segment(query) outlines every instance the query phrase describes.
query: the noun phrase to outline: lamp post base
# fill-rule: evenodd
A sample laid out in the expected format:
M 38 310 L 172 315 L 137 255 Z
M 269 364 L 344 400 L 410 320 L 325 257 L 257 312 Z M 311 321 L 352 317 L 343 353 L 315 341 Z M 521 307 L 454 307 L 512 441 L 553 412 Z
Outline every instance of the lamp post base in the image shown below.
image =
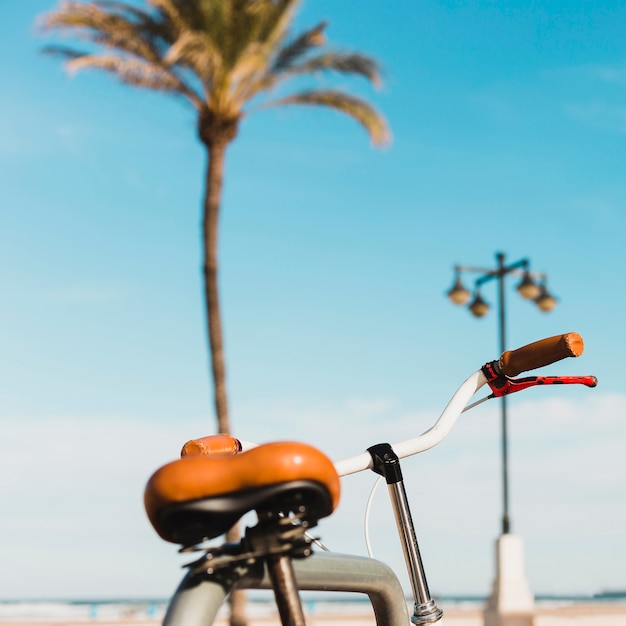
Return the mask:
M 511 534 L 503 534 L 496 540 L 496 574 L 491 593 L 484 612 L 484 626 L 534 626 L 534 598 L 524 572 L 523 543 L 521 537 Z

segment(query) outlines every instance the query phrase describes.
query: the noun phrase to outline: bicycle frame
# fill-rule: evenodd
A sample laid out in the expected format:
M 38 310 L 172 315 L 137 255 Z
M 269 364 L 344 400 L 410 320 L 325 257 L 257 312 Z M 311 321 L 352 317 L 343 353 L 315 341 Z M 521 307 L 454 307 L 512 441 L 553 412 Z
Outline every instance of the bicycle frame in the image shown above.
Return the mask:
M 406 626 L 409 620 L 406 600 L 401 586 L 393 570 L 383 563 L 372 558 L 332 553 L 316 553 L 303 560 L 294 560 L 293 564 L 300 591 L 313 591 L 353 592 L 367 594 L 371 602 L 378 626 Z M 227 595 L 234 589 L 271 589 L 272 585 L 266 568 L 260 562 L 249 566 L 236 581 L 224 577 L 218 572 L 200 579 L 189 574 L 184 578 L 170 603 L 163 624 L 165 626 L 188 626 L 192 624 L 212 624 Z

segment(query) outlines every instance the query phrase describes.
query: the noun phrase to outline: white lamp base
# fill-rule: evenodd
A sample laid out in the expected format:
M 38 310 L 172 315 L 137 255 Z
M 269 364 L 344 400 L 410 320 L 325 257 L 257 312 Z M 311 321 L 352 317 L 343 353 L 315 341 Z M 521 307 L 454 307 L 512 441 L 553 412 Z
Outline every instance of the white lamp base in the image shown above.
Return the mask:
M 524 573 L 523 543 L 521 537 L 511 534 L 503 534 L 496 540 L 496 574 L 491 593 L 484 612 L 484 626 L 534 626 L 534 597 Z

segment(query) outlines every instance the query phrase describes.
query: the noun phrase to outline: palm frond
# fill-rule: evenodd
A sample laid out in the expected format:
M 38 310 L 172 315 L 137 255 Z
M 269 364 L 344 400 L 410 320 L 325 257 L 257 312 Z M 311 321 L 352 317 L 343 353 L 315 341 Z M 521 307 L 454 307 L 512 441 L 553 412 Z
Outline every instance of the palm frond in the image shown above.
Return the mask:
M 51 45 L 49 46 L 45 46 L 42 50 L 43 54 L 48 54 L 54 56 L 60 56 L 66 59 L 72 59 L 80 57 L 89 53 L 71 48 L 63 46 L 57 45 Z
M 239 101 L 246 102 L 257 94 L 271 90 L 279 84 L 299 75 L 306 76 L 318 72 L 333 71 L 341 73 L 361 75 L 371 81 L 376 87 L 381 84 L 380 71 L 377 63 L 371 58 L 361 54 L 351 53 L 341 53 L 330 51 L 298 63 L 293 63 L 284 67 L 282 71 L 273 71 L 269 69 L 265 72 L 257 72 L 248 83 L 239 85 L 233 97 Z
M 91 0 L 92 4 L 108 12 L 115 11 L 119 14 L 126 14 L 135 18 L 136 22 L 139 24 L 151 19 L 149 15 L 144 11 L 138 8 L 128 4 L 114 0 Z
M 380 146 L 388 144 L 391 138 L 391 134 L 384 118 L 368 103 L 361 99 L 336 90 L 316 90 L 314 91 L 306 91 L 265 103 L 262 108 L 289 105 L 305 105 L 324 106 L 345 114 L 354 119 L 368 132 L 374 144 Z
M 43 29 L 47 31 L 52 30 L 70 31 L 77 37 L 110 48 L 122 49 L 131 54 L 154 60 L 158 59 L 158 52 L 149 40 L 142 35 L 144 26 L 152 21 L 149 15 L 137 9 L 131 7 L 130 16 L 126 16 L 121 12 L 112 12 L 103 7 L 109 2 L 87 3 L 71 1 L 62 2 L 60 10 L 43 15 L 40 22 Z M 141 24 L 137 23 L 130 18 L 141 15 Z M 117 8 L 121 3 L 113 3 Z
M 186 97 L 201 114 L 208 112 L 217 121 L 239 119 L 248 102 L 293 78 L 298 79 L 329 72 L 361 76 L 376 85 L 380 82 L 379 64 L 367 56 L 356 53 L 316 50 L 325 43 L 324 33 L 327 23 L 322 22 L 290 40 L 289 29 L 301 0 L 144 0 L 148 6 L 145 10 L 132 0 L 70 0 L 63 0 L 57 10 L 43 16 L 40 23 L 45 31 L 65 31 L 97 47 L 96 51 L 82 51 L 60 46 L 49 46 L 45 51 L 65 58 L 68 69 L 73 72 L 86 68 L 98 69 L 115 75 L 123 82 L 131 85 L 178 93 Z M 366 129 L 376 144 L 383 144 L 389 139 L 389 132 L 384 119 L 366 102 L 341 91 L 325 90 L 310 90 L 270 102 L 266 106 L 301 104 L 326 106 L 351 116 Z
M 277 55 L 272 65 L 272 73 L 280 73 L 291 67 L 296 60 L 300 59 L 305 55 L 313 48 L 324 44 L 325 40 L 324 31 L 327 25 L 327 22 L 323 22 L 303 33 L 290 43 L 282 48 Z
M 354 74 L 359 75 L 367 79 L 378 87 L 381 83 L 381 74 L 379 66 L 376 61 L 369 57 L 358 53 L 343 53 L 331 51 L 308 59 L 298 64 L 293 64 L 284 71 L 289 75 L 298 75 L 311 74 L 320 71 L 334 71 L 339 73 Z
M 66 65 L 68 72 L 72 74 L 86 68 L 99 69 L 115 75 L 125 84 L 140 87 L 144 87 L 167 92 L 180 91 L 180 81 L 174 77 L 169 72 L 165 72 L 156 66 L 136 59 L 122 58 L 115 55 L 91 55 L 87 54 L 71 59 Z
M 268 52 L 274 52 L 288 36 L 289 28 L 300 0 L 256 0 L 256 4 L 262 6 L 264 10 L 263 18 L 259 23 L 260 27 L 255 34 L 258 41 L 263 43 Z M 251 2 L 254 6 L 255 1 Z
M 146 0 L 148 4 L 154 7 L 165 15 L 167 15 L 168 20 L 170 21 L 174 28 L 179 33 L 189 29 L 190 25 L 175 0 Z
M 232 0 L 213 4 L 224 5 L 216 25 L 219 30 L 218 36 L 224 57 L 224 67 L 230 70 L 235 70 L 250 54 L 266 56 L 266 66 L 275 50 L 288 35 L 288 29 L 300 0 Z
M 223 103 L 230 111 L 241 110 L 246 102 L 267 85 L 272 85 L 266 78 L 275 74 L 273 67 L 277 51 L 287 48 L 284 43 L 288 36 L 289 28 L 300 0 L 237 0 L 229 6 L 239 5 L 238 11 L 233 11 L 241 25 L 241 35 L 237 38 L 236 47 L 231 50 L 232 54 L 229 60 L 225 61 L 225 69 L 228 73 L 223 84 Z M 314 41 L 320 42 L 320 35 L 323 24 L 313 29 L 299 42 L 301 46 L 306 38 L 311 46 Z M 291 48 L 291 54 L 295 54 L 295 48 Z
M 211 85 L 215 82 L 215 78 L 222 70 L 221 54 L 212 47 L 210 42 L 200 32 L 187 30 L 182 32 L 178 38 L 167 51 L 163 58 L 164 62 L 170 66 L 182 65 L 193 69 L 205 84 Z
M 287 36 L 288 29 L 293 17 L 293 13 L 300 0 L 227 0 L 220 2 L 207 2 L 200 5 L 206 9 L 208 32 L 202 31 L 203 40 L 207 43 L 208 48 L 215 52 L 211 68 L 211 82 L 205 87 L 210 109 L 220 111 L 227 117 L 235 116 L 239 114 L 259 77 L 267 74 L 276 50 Z
M 118 76 L 121 81 L 127 84 L 170 92 L 176 91 L 190 100 L 196 109 L 201 109 L 203 99 L 183 76 L 182 70 L 163 61 L 163 50 L 168 47 L 166 38 L 171 35 L 171 23 L 167 20 L 158 21 L 146 12 L 139 9 L 114 0 L 98 0 L 88 3 L 72 0 L 63 2 L 58 10 L 44 15 L 40 21 L 44 30 L 67 30 L 79 38 L 115 52 L 103 54 L 89 53 L 53 46 L 46 49 L 47 53 L 63 55 L 68 60 L 66 67 L 72 73 L 85 68 L 99 69 Z

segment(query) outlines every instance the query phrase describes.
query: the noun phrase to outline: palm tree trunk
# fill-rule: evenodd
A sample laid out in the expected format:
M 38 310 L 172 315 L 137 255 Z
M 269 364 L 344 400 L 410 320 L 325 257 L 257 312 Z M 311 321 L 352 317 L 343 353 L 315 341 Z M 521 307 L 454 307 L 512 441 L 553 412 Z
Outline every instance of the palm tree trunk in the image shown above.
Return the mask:
M 218 287 L 218 264 L 217 251 L 218 227 L 226 143 L 218 142 L 208 145 L 208 162 L 207 167 L 203 225 L 204 247 L 204 273 L 205 293 L 211 366 L 214 385 L 214 399 L 219 433 L 230 434 L 225 374 L 225 366 Z
M 229 434 L 230 432 L 225 374 L 225 363 L 223 346 L 221 316 L 219 301 L 217 243 L 218 237 L 219 210 L 221 201 L 223 174 L 227 142 L 213 142 L 207 145 L 208 153 L 203 223 L 204 253 L 204 276 L 208 331 L 211 365 L 214 387 L 214 399 L 218 425 L 218 432 Z M 230 626 L 247 626 L 245 593 L 241 590 L 234 590 L 230 596 Z M 240 533 L 238 523 L 226 535 L 227 541 L 234 542 L 239 541 Z
M 230 626 L 247 626 L 248 622 L 246 612 L 246 593 L 242 590 L 233 590 L 229 596 L 230 612 Z M 239 524 L 237 524 L 231 528 L 226 535 L 227 541 L 235 542 L 240 539 L 240 533 Z

